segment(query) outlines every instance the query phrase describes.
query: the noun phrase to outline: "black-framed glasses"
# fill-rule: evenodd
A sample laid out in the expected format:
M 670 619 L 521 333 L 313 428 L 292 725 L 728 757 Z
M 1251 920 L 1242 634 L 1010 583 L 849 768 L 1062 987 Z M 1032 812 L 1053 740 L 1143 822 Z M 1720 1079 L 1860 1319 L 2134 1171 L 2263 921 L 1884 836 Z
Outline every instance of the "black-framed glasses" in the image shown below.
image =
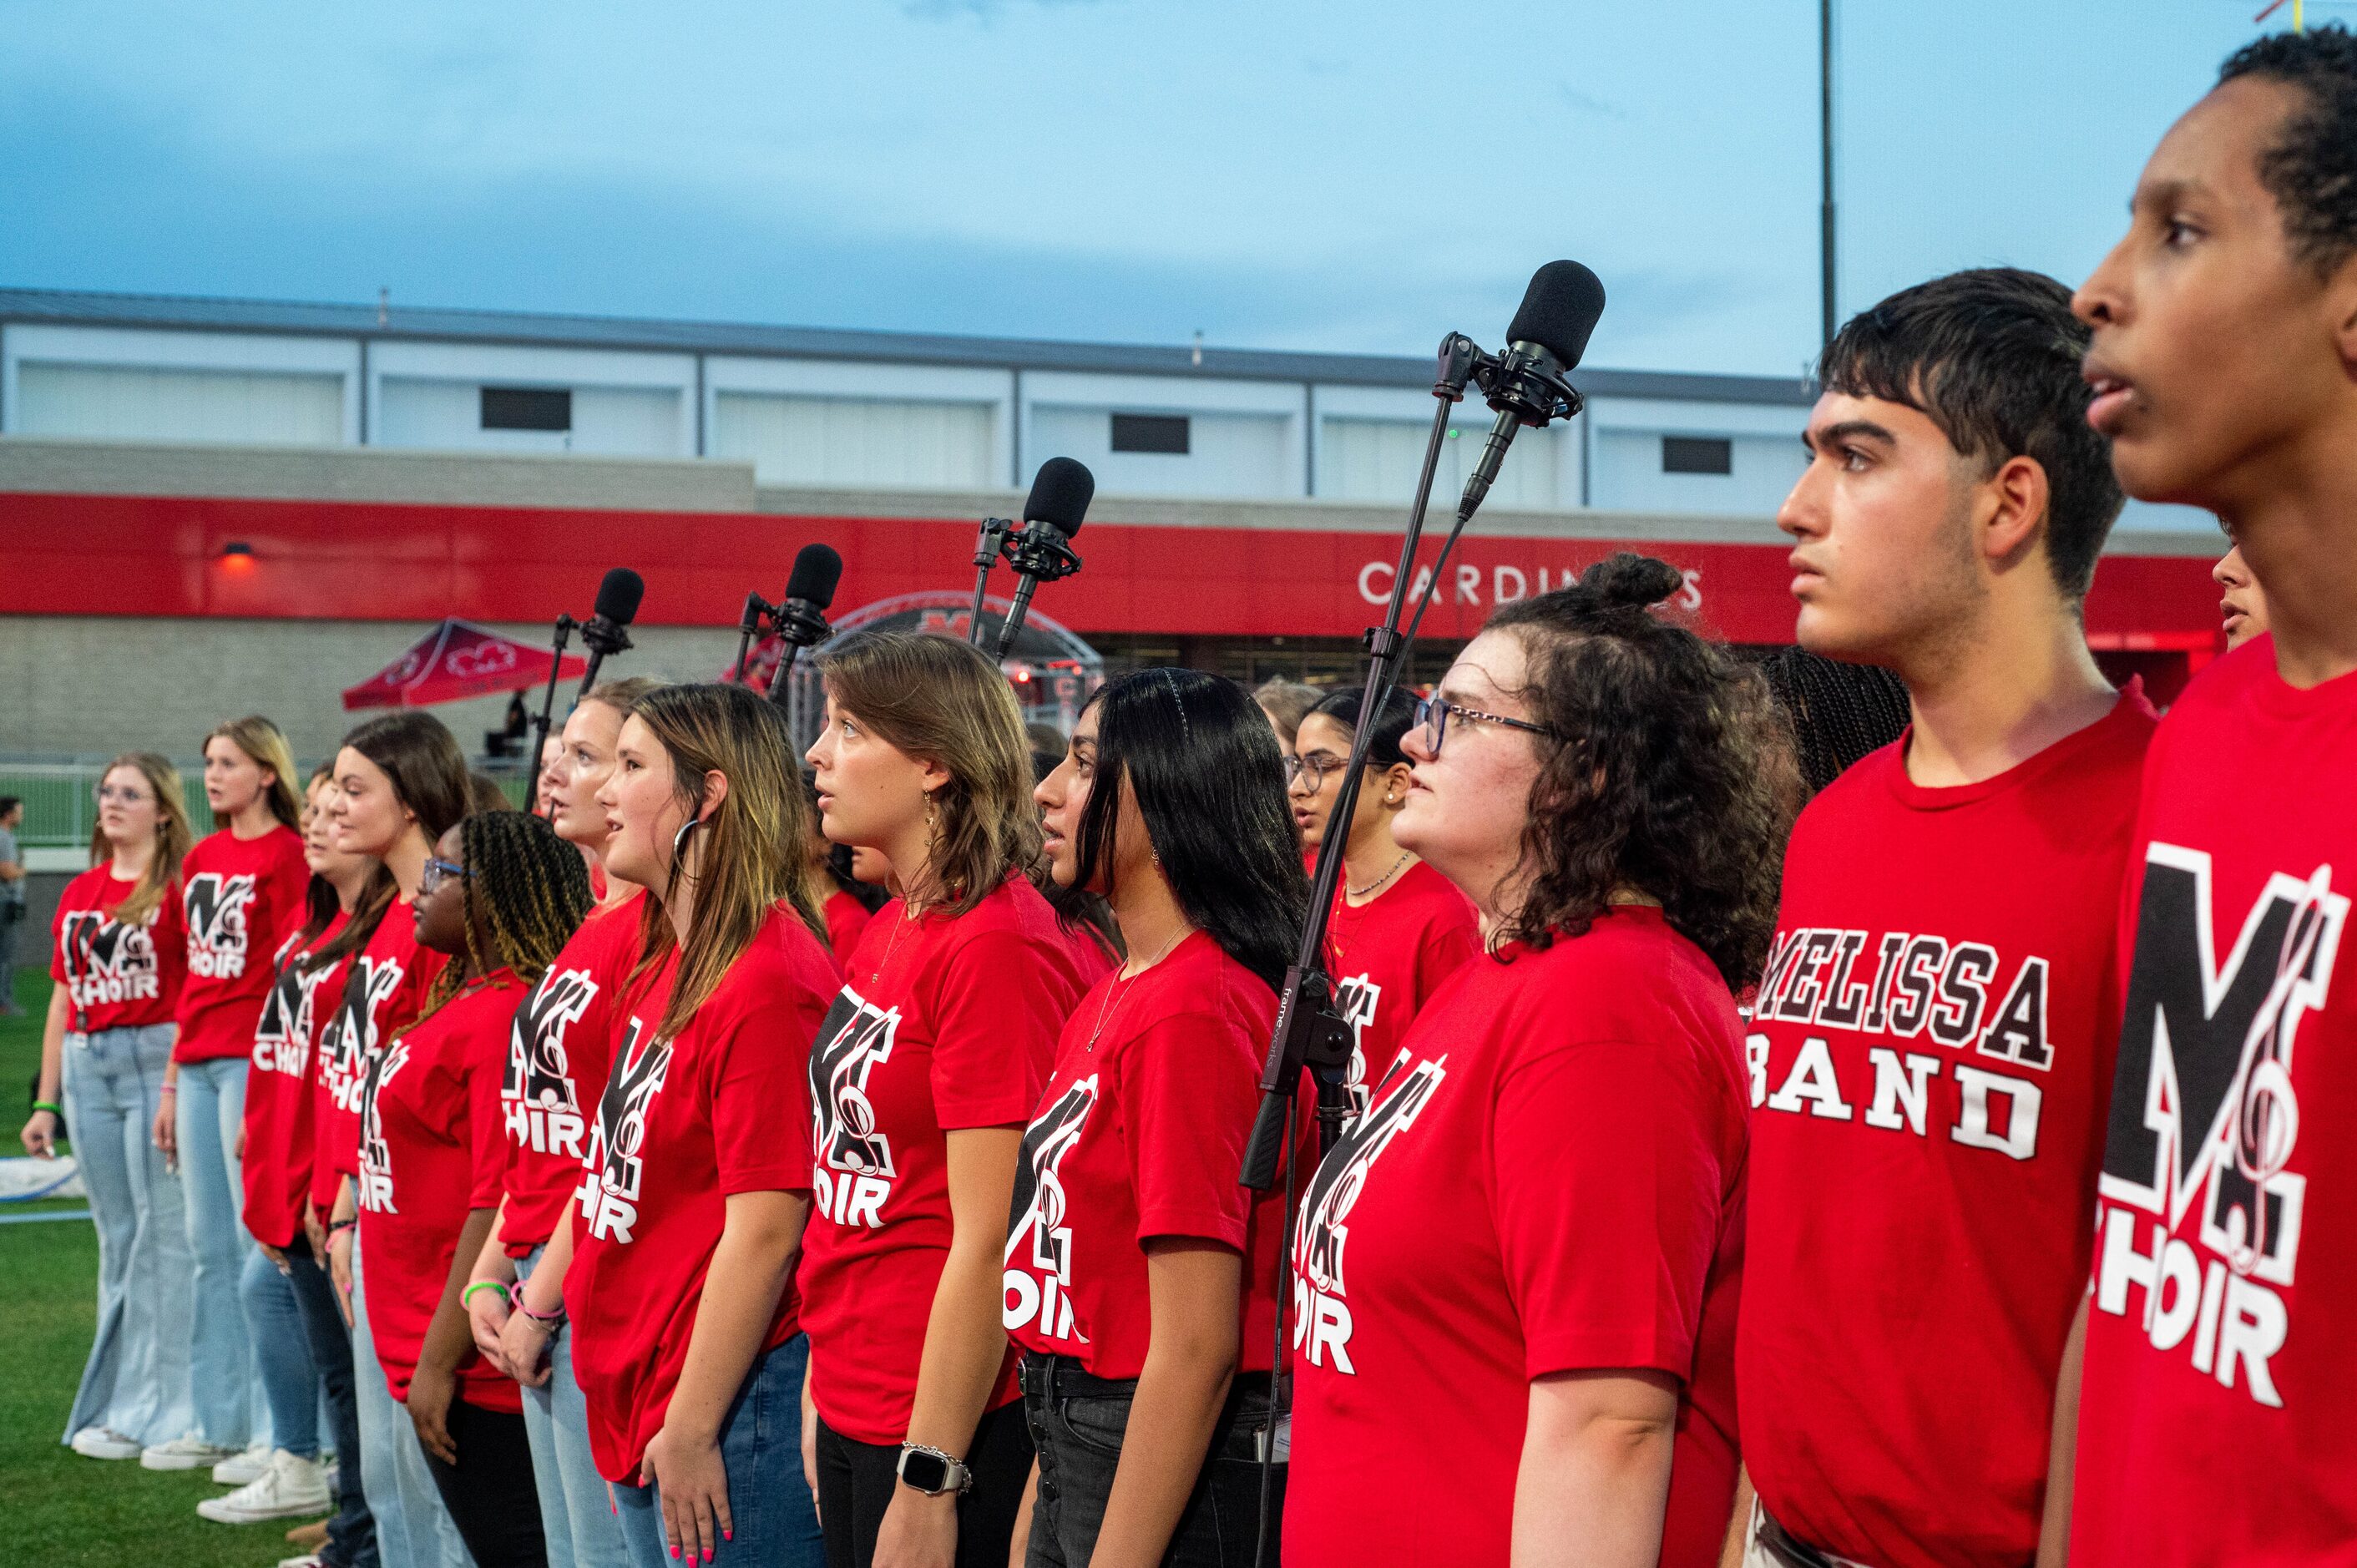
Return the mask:
M 1308 775 L 1309 787 L 1313 793 L 1322 789 L 1328 778 L 1343 770 L 1348 765 L 1348 758 L 1320 754 L 1310 757 L 1286 756 L 1284 759 L 1286 776 L 1289 784 L 1299 780 L 1304 774 Z
M 1423 730 L 1426 751 L 1435 758 L 1439 756 L 1451 714 L 1469 722 L 1495 724 L 1556 739 L 1556 732 L 1549 726 L 1531 721 L 1474 710 L 1436 696 L 1415 699 L 1415 719 Z
M 465 866 L 436 857 L 429 857 L 425 864 L 420 879 L 419 891 L 421 897 L 434 894 L 446 880 L 465 880 L 470 874 Z

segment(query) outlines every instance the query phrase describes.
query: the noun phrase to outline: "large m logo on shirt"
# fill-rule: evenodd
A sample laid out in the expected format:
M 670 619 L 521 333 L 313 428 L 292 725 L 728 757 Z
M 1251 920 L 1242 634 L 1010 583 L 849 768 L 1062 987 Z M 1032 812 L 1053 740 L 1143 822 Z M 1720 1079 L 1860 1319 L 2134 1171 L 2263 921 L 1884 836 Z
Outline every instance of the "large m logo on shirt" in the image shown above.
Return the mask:
M 2331 890 L 2331 867 L 2318 867 L 2305 879 L 2277 871 L 2261 890 L 2222 965 L 2214 956 L 2212 863 L 2208 854 L 2156 841 L 2148 846 L 2102 1179 L 2104 1196 L 2160 1218 L 2173 1230 L 2196 1198 L 2203 1198 L 2201 1240 L 2239 1274 L 2290 1284 L 2296 1262 L 2305 1178 L 2287 1169 L 2301 1131 L 2292 1074 L 2299 1026 L 2325 1002 L 2350 899 Z

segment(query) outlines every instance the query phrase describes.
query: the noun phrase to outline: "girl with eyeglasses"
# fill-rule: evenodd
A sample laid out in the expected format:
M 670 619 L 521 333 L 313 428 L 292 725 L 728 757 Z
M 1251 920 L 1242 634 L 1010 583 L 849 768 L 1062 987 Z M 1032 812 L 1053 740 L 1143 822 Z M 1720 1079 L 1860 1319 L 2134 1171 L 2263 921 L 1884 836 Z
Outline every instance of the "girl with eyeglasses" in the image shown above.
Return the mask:
M 780 712 L 739 685 L 666 686 L 634 702 L 617 739 L 617 766 L 597 798 L 612 828 L 604 852 L 611 874 L 644 887 L 637 958 L 614 1011 L 619 1026 L 578 1204 L 560 1313 L 586 1400 L 594 1459 L 609 1483 L 632 1562 L 646 1568 L 674 1561 L 815 1568 L 823 1560 L 818 1527 L 800 1465 L 799 1392 L 807 1359 L 791 1275 L 811 1204 L 803 1063 L 837 981 L 802 847 L 804 805 Z
M 219 726 L 204 740 L 204 789 L 217 830 L 192 846 L 181 869 L 188 970 L 177 1011 L 178 1036 L 167 1082 L 173 1091 L 154 1129 L 156 1142 L 178 1159 L 193 1271 L 194 1307 L 186 1324 L 197 1418 L 192 1431 L 143 1453 L 142 1466 L 160 1471 L 214 1467 L 242 1485 L 270 1463 L 267 1445 L 247 1452 L 268 1413 L 257 1380 L 261 1357 L 302 1355 L 299 1336 L 263 1344 L 251 1333 L 242 1298 L 248 1266 L 266 1271 L 253 1287 L 266 1294 L 278 1279 L 245 1232 L 238 1212 L 242 1186 L 238 1144 L 255 1026 L 274 978 L 273 954 L 302 920 L 308 875 L 298 832 L 293 760 L 284 736 L 268 718 L 251 716 Z M 307 1364 L 278 1369 L 284 1378 L 307 1378 Z
M 183 1199 L 170 1155 L 153 1138 L 153 1129 L 171 1113 L 167 1078 L 187 955 L 178 878 L 191 839 L 177 770 L 162 757 L 139 752 L 116 757 L 101 775 L 89 868 L 62 891 L 53 922 L 52 979 L 34 1109 L 20 1135 L 28 1155 L 50 1159 L 69 1105 L 74 1154 L 89 1194 L 101 1251 L 98 1329 L 68 1421 L 67 1439 L 77 1453 L 96 1459 L 136 1459 L 145 1448 L 183 1436 L 193 1423 L 186 1326 L 192 1299 Z
M 1036 1568 L 1100 1562 L 1242 1567 L 1254 1559 L 1263 1446 L 1268 1440 L 1285 1191 L 1253 1194 L 1237 1184 L 1284 974 L 1295 956 L 1308 897 L 1282 790 L 1280 754 L 1265 718 L 1235 684 L 1189 670 L 1146 669 L 1103 687 L 1082 711 L 1066 756 L 1038 787 L 1054 880 L 1108 900 L 1129 958 L 1082 997 L 1063 1027 L 1056 1067 L 1027 1131 L 1002 1274 L 1005 1323 L 1020 1352 L 1025 1409 L 1037 1448 L 1024 1560 Z M 1309 1094 L 1299 1099 L 1296 1154 L 1305 1169 L 1316 1159 Z
M 1347 1079 L 1356 1112 L 1365 1110 L 1370 1079 L 1386 1069 L 1410 1022 L 1449 974 L 1480 950 L 1477 917 L 1470 900 L 1397 840 L 1393 829 L 1406 800 L 1411 769 L 1400 744 L 1418 714 L 1416 701 L 1395 687 L 1374 719 L 1364 773 L 1345 842 L 1345 864 L 1328 926 L 1326 952 L 1340 1012 L 1352 1028 L 1353 1048 Z M 1287 768 L 1290 802 L 1305 844 L 1314 850 L 1323 843 L 1351 752 L 1364 688 L 1351 688 L 1328 696 L 1300 722 Z
M 446 959 L 418 1016 L 371 1060 L 361 1099 L 359 1180 L 369 1309 L 377 1356 L 393 1398 L 402 1401 L 436 1489 L 477 1568 L 525 1568 L 546 1561 L 518 1385 L 475 1352 L 462 1298 L 498 1205 L 506 1154 L 499 1092 L 512 1016 L 529 986 L 540 979 L 591 905 L 587 871 L 576 851 L 537 817 L 505 810 L 469 815 L 442 835 L 425 866 L 413 918 L 418 945 Z
M 1393 1561 L 1444 1565 L 1535 1561 L 1574 1541 L 1588 1563 L 1702 1568 L 1718 1562 L 1737 1482 L 1732 1346 L 1742 1247 L 1749 1085 L 1734 995 L 1756 978 L 1773 929 L 1780 853 L 1794 793 L 1788 746 L 1761 682 L 1721 649 L 1650 611 L 1682 582 L 1666 563 L 1623 553 L 1593 566 L 1572 586 L 1502 607 L 1458 658 L 1404 744 L 1412 767 L 1394 833 L 1478 908 L 1489 951 L 1460 968 L 1420 1012 L 1358 1118 L 1308 1185 L 1294 1240 L 1296 1407 L 1285 1560 L 1301 1568 Z
M 541 785 L 555 835 L 575 848 L 601 896 L 516 1011 L 499 1091 L 506 1149 L 500 1212 L 463 1294 L 475 1343 L 489 1363 L 518 1382 L 549 1560 L 576 1568 L 627 1568 L 629 1551 L 592 1453 L 586 1402 L 573 1368 L 572 1338 L 563 1331 L 563 1290 L 575 1240 L 567 1216 L 579 1186 L 619 1020 L 617 1005 L 640 955 L 643 910 L 640 886 L 604 865 L 611 824 L 596 798 L 615 773 L 620 731 L 630 704 L 662 688 L 658 681 L 641 677 L 599 683 L 573 708 Z
M 834 1568 L 866 1568 L 870 1563 L 1004 1566 L 1031 1456 L 1001 1316 L 1002 1261 L 1024 1127 L 1036 1107 L 1063 1023 L 1089 980 L 1082 949 L 1027 876 L 1041 843 L 1028 741 L 1009 682 L 988 659 L 963 642 L 919 634 L 852 638 L 822 658 L 827 726 L 810 751 L 827 837 L 881 855 L 899 897 L 876 916 L 845 961 L 843 987 L 809 1056 L 816 1201 L 800 1277 L 813 1352 L 804 1446 Z
M 314 1184 L 328 1190 L 326 1230 L 330 1269 L 352 1331 L 361 1471 L 382 1561 L 391 1568 L 455 1560 L 465 1549 L 415 1439 L 413 1426 L 382 1372 L 365 1288 L 365 1248 L 357 1243 L 361 1097 L 370 1068 L 389 1043 L 420 1014 L 446 958 L 417 942 L 414 909 L 435 843 L 468 813 L 472 788 L 462 752 L 446 727 L 428 714 L 403 711 L 364 722 L 347 735 L 336 756 L 328 808 L 330 844 L 339 852 L 369 858 L 375 865 L 343 929 L 317 950 L 320 962 L 348 961 L 343 989 L 314 1047 L 329 1104 L 318 1124 Z

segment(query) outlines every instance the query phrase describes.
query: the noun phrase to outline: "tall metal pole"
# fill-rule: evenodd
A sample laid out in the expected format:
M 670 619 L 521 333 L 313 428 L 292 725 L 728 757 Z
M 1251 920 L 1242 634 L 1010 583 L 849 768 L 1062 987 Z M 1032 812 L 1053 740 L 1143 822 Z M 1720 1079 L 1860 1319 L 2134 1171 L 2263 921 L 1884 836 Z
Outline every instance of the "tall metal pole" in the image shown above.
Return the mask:
M 1834 0 L 1820 0 L 1821 141 L 1821 231 L 1822 342 L 1830 346 L 1838 326 L 1836 286 L 1836 228 L 1834 126 Z

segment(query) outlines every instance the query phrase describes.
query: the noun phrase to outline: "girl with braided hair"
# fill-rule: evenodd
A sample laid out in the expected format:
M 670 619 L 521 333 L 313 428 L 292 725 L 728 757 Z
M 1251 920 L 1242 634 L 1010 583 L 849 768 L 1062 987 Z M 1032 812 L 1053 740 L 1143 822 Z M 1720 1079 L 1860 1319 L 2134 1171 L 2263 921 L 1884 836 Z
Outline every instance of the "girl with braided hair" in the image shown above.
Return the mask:
M 362 1095 L 359 1175 L 366 1300 L 377 1355 L 393 1397 L 404 1404 L 436 1488 L 479 1568 L 544 1564 L 545 1547 L 517 1384 L 476 1353 L 462 1297 L 498 1207 L 506 1151 L 498 1094 L 514 1008 L 557 955 L 592 904 L 586 867 L 576 851 L 537 817 L 505 810 L 469 815 L 442 835 L 425 865 L 414 919 L 419 946 L 448 956 L 416 1020 L 371 1061 Z

